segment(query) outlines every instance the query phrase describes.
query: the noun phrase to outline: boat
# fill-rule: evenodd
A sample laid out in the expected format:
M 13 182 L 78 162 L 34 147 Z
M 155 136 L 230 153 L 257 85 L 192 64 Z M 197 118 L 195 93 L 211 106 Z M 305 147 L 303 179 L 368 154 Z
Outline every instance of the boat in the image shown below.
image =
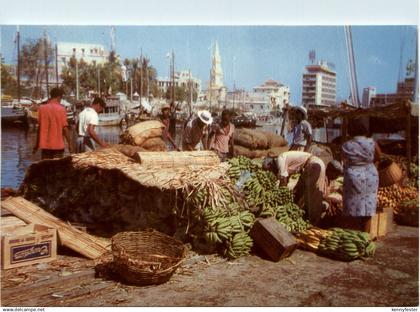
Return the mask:
M 26 115 L 25 110 L 17 105 L 16 105 L 11 102 L 3 102 L 1 108 L 1 119 L 2 123 L 25 122 L 26 120 Z
M 121 110 L 121 107 L 119 97 L 108 97 L 106 100 L 106 106 L 103 112 L 99 114 L 99 122 L 98 126 L 119 126 L 124 118 L 124 116 Z
M 242 114 L 237 116 L 233 118 L 232 119 L 232 123 L 236 126 L 234 127 L 239 127 L 252 128 L 256 127 L 257 121 L 256 117 L 251 113 L 244 113 Z
M 30 106 L 24 108 L 29 123 L 33 124 L 37 124 L 38 122 L 38 111 L 39 105 L 45 104 L 46 103 L 48 99 L 43 99 L 43 100 L 36 102 L 35 102 Z M 72 108 L 72 104 L 67 101 L 63 99 L 62 99 L 60 103 L 62 105 L 63 105 L 66 111 L 67 119 L 69 124 L 73 124 L 75 119 L 74 113 Z

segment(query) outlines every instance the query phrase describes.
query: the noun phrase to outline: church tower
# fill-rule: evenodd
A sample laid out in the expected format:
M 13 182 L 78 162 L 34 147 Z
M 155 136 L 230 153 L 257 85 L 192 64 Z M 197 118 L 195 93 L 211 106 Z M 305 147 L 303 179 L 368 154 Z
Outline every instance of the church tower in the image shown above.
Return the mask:
M 216 40 L 214 47 L 213 46 L 212 66 L 210 74 L 210 88 L 214 89 L 218 89 L 224 86 L 223 81 L 223 72 L 221 64 L 221 58 L 220 56 L 219 49 L 217 41 Z

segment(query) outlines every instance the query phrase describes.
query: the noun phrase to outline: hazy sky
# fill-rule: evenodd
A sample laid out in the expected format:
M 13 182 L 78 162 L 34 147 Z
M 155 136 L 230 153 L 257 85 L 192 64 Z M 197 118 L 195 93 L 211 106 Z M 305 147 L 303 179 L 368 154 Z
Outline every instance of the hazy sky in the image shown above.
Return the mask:
M 116 26 L 116 49 L 122 59 L 127 58 L 139 57 L 142 48 L 144 54 L 151 59 L 151 64 L 158 70 L 158 76 L 168 76 L 169 63 L 166 55 L 172 48 L 175 53 L 175 62 L 176 70 L 191 69 L 193 75 L 201 79 L 204 89 L 208 81 L 211 64 L 211 43 L 217 40 L 219 44 L 225 81 L 228 89 L 232 89 L 234 82 L 237 88 L 251 89 L 269 79 L 274 79 L 290 87 L 292 103 L 300 103 L 301 99 L 302 76 L 305 66 L 309 63 L 308 56 L 310 50 L 315 49 L 317 60 L 326 60 L 334 64 L 337 72 L 337 98 L 347 98 L 349 94 L 348 71 L 347 58 L 343 26 L 156 26 Z M 399 75 L 404 78 L 406 65 L 409 59 L 414 59 L 416 39 L 416 28 L 412 26 L 356 26 L 352 28 L 358 80 L 359 94 L 365 86 L 375 86 L 378 93 L 395 92 Z M 52 41 L 99 43 L 110 49 L 110 26 L 20 26 L 22 42 L 42 36 L 44 28 Z M 15 26 L 1 26 L 1 51 L 6 63 L 16 63 Z M 402 60 L 401 73 L 400 68 L 401 56 Z

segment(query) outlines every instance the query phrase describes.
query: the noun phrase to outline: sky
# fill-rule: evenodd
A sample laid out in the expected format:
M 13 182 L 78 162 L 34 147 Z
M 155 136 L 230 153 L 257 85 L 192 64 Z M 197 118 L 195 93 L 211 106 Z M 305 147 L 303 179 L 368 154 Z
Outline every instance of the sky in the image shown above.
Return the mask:
M 316 50 L 316 60 L 325 60 L 334 64 L 337 75 L 337 99 L 344 99 L 349 97 L 348 63 L 343 26 L 115 26 L 116 34 L 116 49 L 121 59 L 139 57 L 141 53 L 151 59 L 151 64 L 156 68 L 159 76 L 167 76 L 169 71 L 169 61 L 166 54 L 173 49 L 175 56 L 175 70 L 191 69 L 192 75 L 201 79 L 203 89 L 208 84 L 211 65 L 211 46 L 216 40 L 219 45 L 225 84 L 230 91 L 234 86 L 249 90 L 269 79 L 273 79 L 290 87 L 292 103 L 297 104 L 301 103 L 302 75 L 309 62 L 309 50 Z M 414 60 L 417 30 L 416 26 L 386 26 L 352 26 L 352 33 L 356 62 L 356 67 L 360 97 L 364 87 L 373 86 L 377 88 L 377 93 L 395 93 L 397 81 L 405 77 L 405 69 L 409 58 Z M 109 51 L 111 26 L 26 26 L 20 26 L 22 42 L 41 37 L 45 29 L 51 41 L 93 43 L 103 44 Z M 16 26 L 1 26 L 1 51 L 6 63 L 16 63 L 16 46 L 14 42 Z

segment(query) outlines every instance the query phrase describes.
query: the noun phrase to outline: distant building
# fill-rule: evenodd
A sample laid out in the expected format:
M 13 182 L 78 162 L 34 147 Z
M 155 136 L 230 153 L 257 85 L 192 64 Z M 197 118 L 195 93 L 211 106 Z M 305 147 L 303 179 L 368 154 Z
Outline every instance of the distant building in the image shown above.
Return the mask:
M 104 46 L 100 44 L 83 43 L 63 42 L 57 42 L 57 64 L 59 75 L 60 75 L 64 66 L 68 66 L 68 64 L 71 58 L 74 57 L 79 61 L 82 60 L 88 64 L 103 64 L 107 62 L 109 56 L 109 52 L 105 50 Z M 61 82 L 61 78 L 59 78 L 59 82 Z M 53 74 L 54 79 L 55 81 L 55 77 Z
M 307 108 L 317 106 L 331 106 L 335 105 L 336 99 L 336 72 L 329 68 L 326 62 L 322 61 L 317 64 L 311 65 L 306 66 L 306 71 L 303 75 L 302 102 L 303 106 Z
M 371 101 L 374 96 L 376 96 L 376 88 L 374 87 L 367 87 L 363 89 L 362 102 L 362 107 L 365 108 L 369 108 L 371 104 Z
M 223 78 L 223 70 L 221 64 L 221 58 L 217 41 L 216 41 L 213 48 L 212 62 L 212 66 L 210 72 L 210 81 L 206 93 L 206 100 L 210 107 L 217 107 L 219 108 L 224 106 L 226 100 L 227 90 L 224 85 Z
M 267 116 L 273 111 L 282 111 L 283 107 L 289 103 L 290 93 L 289 87 L 270 79 L 265 82 L 261 85 L 253 88 L 253 92 L 247 92 L 244 90 L 236 90 L 232 92 L 228 92 L 226 99 L 226 107 L 230 109 L 234 108 L 243 111 L 255 113 L 258 116 Z
M 191 75 L 190 76 L 190 71 L 186 70 L 182 70 L 184 71 L 176 72 L 174 75 L 174 83 L 176 87 L 182 87 L 186 89 L 189 87 L 189 83 L 192 83 L 192 87 L 197 93 L 198 95 L 201 91 L 201 80 Z M 172 86 L 172 82 L 171 78 L 165 77 L 158 77 L 157 80 L 157 84 L 159 89 L 162 93 L 166 93 L 168 89 Z
M 372 98 L 371 103 L 371 107 L 379 107 L 386 106 L 407 101 L 412 99 L 414 93 L 415 83 L 415 78 L 407 78 L 402 82 L 398 82 L 397 87 L 397 92 L 388 94 L 378 94 Z

